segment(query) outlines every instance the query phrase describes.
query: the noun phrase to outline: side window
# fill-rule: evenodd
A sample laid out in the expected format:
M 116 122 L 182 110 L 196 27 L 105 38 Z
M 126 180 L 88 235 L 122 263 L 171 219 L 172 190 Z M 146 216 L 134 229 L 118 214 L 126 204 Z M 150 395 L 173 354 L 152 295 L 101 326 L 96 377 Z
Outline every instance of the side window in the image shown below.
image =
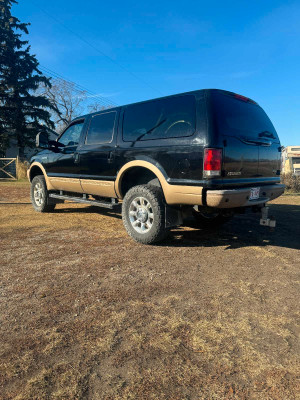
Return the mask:
M 66 130 L 58 140 L 59 142 L 65 146 L 75 146 L 79 144 L 79 141 L 81 133 L 84 123 L 84 121 L 81 121 L 81 122 L 73 124 L 68 128 Z
M 195 132 L 196 110 L 195 97 L 191 95 L 186 95 L 165 99 L 155 100 L 144 103 L 132 105 L 127 107 L 124 114 L 123 127 L 123 141 L 134 141 L 159 139 L 190 136 Z
M 109 143 L 112 141 L 116 112 L 107 112 L 109 113 L 104 113 L 93 116 L 91 119 L 85 143 L 88 145 L 94 144 L 98 144 Z

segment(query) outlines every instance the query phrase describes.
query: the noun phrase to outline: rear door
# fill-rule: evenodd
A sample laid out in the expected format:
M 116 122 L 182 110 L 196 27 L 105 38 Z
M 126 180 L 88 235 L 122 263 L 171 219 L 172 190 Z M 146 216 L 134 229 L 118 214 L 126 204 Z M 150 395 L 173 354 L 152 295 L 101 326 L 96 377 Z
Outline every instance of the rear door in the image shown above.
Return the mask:
M 276 132 L 270 120 L 261 107 L 251 100 L 242 96 L 226 92 L 215 91 L 212 95 L 214 118 L 217 131 L 219 136 L 223 138 L 224 151 L 223 168 L 224 180 L 239 179 L 245 183 L 253 181 L 267 181 L 277 177 L 280 169 L 280 143 Z

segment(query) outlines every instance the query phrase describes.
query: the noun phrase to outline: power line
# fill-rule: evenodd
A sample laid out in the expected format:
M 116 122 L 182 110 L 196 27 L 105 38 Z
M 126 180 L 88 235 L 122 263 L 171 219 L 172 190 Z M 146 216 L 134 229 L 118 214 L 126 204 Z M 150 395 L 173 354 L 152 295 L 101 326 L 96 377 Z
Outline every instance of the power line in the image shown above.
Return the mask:
M 38 67 L 48 75 L 57 79 L 61 79 L 65 81 L 69 86 L 75 87 L 75 90 L 80 91 L 84 91 L 90 95 L 101 100 L 102 101 L 106 103 L 112 104 L 116 104 L 112 101 L 109 101 L 102 97 L 102 96 L 95 93 L 91 91 L 83 86 L 76 83 L 68 79 L 56 72 L 48 68 L 41 65 Z
M 114 102 L 110 100 L 105 99 L 104 97 L 93 92 L 83 86 L 76 83 L 64 77 L 58 73 L 40 64 L 38 68 L 48 75 L 57 79 L 61 79 L 65 81 L 67 85 L 74 87 L 78 91 L 84 91 L 92 97 L 96 99 L 104 105 L 109 106 L 116 106 L 118 105 Z
M 47 11 L 39 6 L 35 1 L 31 0 L 31 2 L 49 17 L 61 25 L 68 31 L 72 34 L 79 38 L 80 40 L 89 46 L 104 57 L 106 58 L 123 70 L 128 73 L 136 79 L 138 80 L 151 89 L 157 92 L 161 95 L 163 95 L 163 93 L 159 90 L 153 87 L 147 82 L 116 61 L 105 53 L 97 48 L 97 47 L 88 41 L 76 32 L 71 29 L 61 21 L 52 15 Z
M 72 87 L 75 91 L 80 92 L 84 91 L 84 92 L 88 94 L 95 99 L 105 105 L 110 106 L 116 106 L 118 105 L 114 102 L 106 99 L 100 95 L 90 91 L 90 90 L 74 82 L 67 79 L 61 75 L 56 73 L 57 72 L 52 71 L 47 68 L 40 66 L 39 68 L 47 75 L 53 78 L 63 80 L 70 88 Z
M 96 94 L 91 91 L 83 86 L 71 80 L 52 70 L 51 69 L 40 64 L 39 67 L 39 68 L 43 70 L 47 73 L 54 76 L 54 77 L 62 79 L 77 87 L 81 90 L 83 90 L 90 93 L 91 94 Z M 103 97 L 101 96 L 99 95 L 99 97 Z

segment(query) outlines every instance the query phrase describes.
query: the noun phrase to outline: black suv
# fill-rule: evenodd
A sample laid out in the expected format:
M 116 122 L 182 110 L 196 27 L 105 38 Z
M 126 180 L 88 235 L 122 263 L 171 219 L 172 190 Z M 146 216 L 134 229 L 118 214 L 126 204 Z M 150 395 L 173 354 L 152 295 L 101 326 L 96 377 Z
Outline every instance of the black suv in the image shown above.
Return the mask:
M 42 149 L 31 160 L 28 176 L 31 183 L 31 197 L 34 209 L 40 212 L 54 211 L 55 203 L 68 200 L 110 208 L 122 206 L 123 222 L 128 233 L 138 242 L 149 244 L 163 239 L 170 227 L 182 224 L 186 215 L 193 215 L 200 227 L 217 225 L 226 221 L 236 212 L 242 212 L 247 208 L 264 211 L 261 224 L 272 225 L 273 221 L 267 218 L 265 203 L 281 195 L 285 186 L 280 184 L 280 164 L 281 144 L 272 123 L 261 107 L 251 99 L 231 92 L 210 89 L 194 91 L 114 108 L 76 118 L 55 141 L 47 141 L 43 134 L 37 135 L 37 146 Z

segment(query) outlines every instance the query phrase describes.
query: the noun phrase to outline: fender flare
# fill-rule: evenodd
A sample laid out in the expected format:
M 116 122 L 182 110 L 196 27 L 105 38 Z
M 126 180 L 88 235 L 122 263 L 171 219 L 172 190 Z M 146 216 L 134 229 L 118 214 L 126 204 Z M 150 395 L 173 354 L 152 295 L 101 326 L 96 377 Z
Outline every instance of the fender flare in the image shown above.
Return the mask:
M 130 169 L 136 167 L 141 167 L 149 170 L 154 173 L 155 177 L 156 176 L 160 183 L 164 193 L 165 194 L 166 185 L 168 185 L 169 186 L 164 175 L 159 168 L 150 162 L 149 161 L 141 160 L 135 160 L 129 162 L 122 166 L 117 175 L 115 182 L 115 190 L 118 197 L 118 198 L 122 199 L 123 197 L 121 191 L 121 185 L 124 174 Z
M 44 176 L 46 182 L 47 190 L 55 190 L 50 181 L 45 170 L 45 169 L 42 164 L 36 161 L 32 163 L 27 171 L 27 176 L 29 181 L 31 182 L 30 175 L 30 171 L 31 173 L 32 168 L 36 166 L 40 168 Z
M 161 170 L 151 162 L 143 160 L 135 160 L 127 163 L 121 168 L 117 175 L 115 182 L 115 191 L 119 199 L 123 198 L 121 191 L 121 185 L 122 179 L 126 171 L 131 168 L 136 167 L 142 167 L 147 169 L 154 173 L 154 174 L 158 179 L 161 185 L 166 202 L 166 203 L 171 205 L 174 204 L 199 205 L 203 205 L 202 197 L 202 193 L 203 187 L 200 186 L 172 185 L 167 182 L 166 178 Z

